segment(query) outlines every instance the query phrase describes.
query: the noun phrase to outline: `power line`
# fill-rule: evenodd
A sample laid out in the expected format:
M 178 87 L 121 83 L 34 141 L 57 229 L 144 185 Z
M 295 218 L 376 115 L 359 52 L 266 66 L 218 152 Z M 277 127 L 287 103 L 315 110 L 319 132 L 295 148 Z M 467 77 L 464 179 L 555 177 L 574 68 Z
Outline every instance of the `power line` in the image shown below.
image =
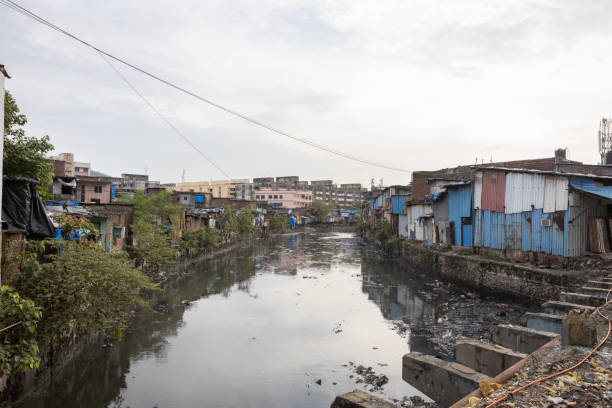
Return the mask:
M 217 103 L 194 92 L 186 89 L 130 63 L 103 50 L 62 29 L 43 18 L 28 10 L 11 0 L 0 0 L 0 3 L 15 11 L 67 36 L 96 51 L 147 76 L 210 105 L 249 122 L 273 132 L 291 139 L 338 156 L 365 164 L 396 171 L 409 173 L 412 171 L 404 169 L 374 162 L 357 157 L 294 135 L 269 125 Z
M 144 96 L 102 53 L 98 53 L 101 57 L 110 67 L 145 103 L 179 136 L 205 159 L 227 178 L 232 180 L 232 177 L 209 158 L 196 146 L 181 132 Z

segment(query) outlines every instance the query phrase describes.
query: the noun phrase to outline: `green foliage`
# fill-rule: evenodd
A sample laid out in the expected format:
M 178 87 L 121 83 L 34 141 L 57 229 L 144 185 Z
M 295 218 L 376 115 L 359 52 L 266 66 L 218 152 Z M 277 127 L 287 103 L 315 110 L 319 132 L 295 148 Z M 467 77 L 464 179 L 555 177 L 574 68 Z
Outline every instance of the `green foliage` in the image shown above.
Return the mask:
M 15 371 L 23 371 L 34 368 L 38 368 L 40 362 L 39 349 L 35 337 L 36 328 L 41 317 L 40 308 L 36 306 L 32 300 L 21 297 L 14 289 L 3 285 L 0 289 L 0 373 L 9 374 Z
M 389 222 L 383 219 L 381 222 L 378 222 L 375 228 L 375 239 L 380 242 L 385 249 L 390 253 L 394 251 L 398 250 L 401 243 L 401 239 L 393 230 Z
M 172 246 L 170 235 L 172 229 L 178 229 L 180 225 L 180 216 L 182 209 L 171 202 L 172 194 L 166 190 L 154 195 L 145 195 L 143 191 L 136 191 L 134 195 L 129 201 L 134 207 L 134 222 L 131 226 L 134 244 L 129 250 L 134 257 L 138 265 L 142 265 L 145 271 L 158 269 L 161 265 L 175 263 L 177 252 Z
M 254 218 L 254 214 L 250 211 L 245 210 L 239 213 L 236 218 L 236 226 L 238 234 L 242 236 L 251 234 L 256 230 L 253 224 Z
M 312 203 L 313 214 L 317 219 L 318 222 L 326 222 L 328 215 L 334 211 L 339 209 L 339 205 L 336 203 L 326 203 L 319 199 L 315 199 Z
M 47 198 L 50 194 L 46 188 L 53 177 L 53 161 L 46 155 L 55 148 L 50 142 L 49 135 L 38 138 L 31 136 L 26 136 L 23 127 L 27 121 L 26 116 L 20 113 L 19 108 L 9 92 L 5 92 L 4 123 L 4 136 L 3 169 L 4 175 L 12 177 L 27 177 L 39 181 L 38 191 L 42 198 Z
M 134 206 L 134 221 L 143 221 L 152 224 L 157 224 L 172 225 L 176 228 L 180 223 L 180 216 L 182 209 L 171 202 L 172 194 L 165 190 L 153 195 L 147 195 L 142 191 L 136 191 L 133 196 L 128 202 Z
M 235 213 L 230 209 L 226 209 L 218 216 L 217 221 L 218 225 L 225 234 L 228 235 L 237 232 L 238 227 L 237 224 L 237 217 Z
M 369 231 L 370 227 L 369 223 L 367 221 L 363 216 L 359 216 L 357 219 L 357 227 L 358 231 L 361 236 L 365 236 L 368 231 Z
M 201 250 L 205 250 L 213 248 L 217 246 L 221 238 L 222 232 L 215 228 L 204 227 L 196 231 L 185 233 L 181 239 L 180 250 L 181 254 L 188 256 L 196 255 Z
M 131 266 L 126 254 L 109 254 L 99 248 L 83 245 L 69 241 L 62 243 L 60 252 L 50 256 L 51 262 L 43 264 L 40 272 L 22 284 L 21 292 L 34 299 L 42 309 L 43 317 L 38 326 L 38 331 L 43 340 L 53 345 L 57 345 L 63 340 L 79 334 L 98 330 L 107 334 L 116 334 L 125 324 L 129 315 L 129 309 L 137 306 L 148 307 L 140 295 L 144 289 L 153 289 L 150 281 L 143 273 Z
M 270 229 L 273 231 L 280 231 L 285 229 L 289 227 L 289 223 L 288 218 L 278 215 L 273 217 L 272 217 L 270 221 Z
M 134 240 L 134 245 L 128 249 L 138 264 L 143 266 L 143 271 L 156 270 L 162 265 L 175 263 L 176 259 L 176 250 L 172 248 L 171 241 L 168 230 L 163 227 L 153 223 L 146 222 L 145 219 L 140 219 L 131 224 Z

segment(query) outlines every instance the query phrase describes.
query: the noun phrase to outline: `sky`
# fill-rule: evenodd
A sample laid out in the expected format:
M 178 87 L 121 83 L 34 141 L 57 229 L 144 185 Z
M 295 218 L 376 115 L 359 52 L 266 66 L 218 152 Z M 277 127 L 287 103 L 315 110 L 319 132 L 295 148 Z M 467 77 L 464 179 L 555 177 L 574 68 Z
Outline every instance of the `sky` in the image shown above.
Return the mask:
M 480 162 L 551 157 L 555 148 L 567 147 L 569 159 L 595 164 L 599 160 L 597 136 L 600 118 L 612 115 L 612 3 L 608 0 L 437 0 L 181 0 L 108 0 L 103 2 L 16 0 L 19 4 L 102 49 L 211 100 L 294 135 L 367 160 L 411 171 L 436 169 Z M 0 61 L 12 77 L 5 85 L 28 118 L 27 133 L 35 136 L 50 135 L 57 152 L 74 152 L 76 161 L 91 162 L 93 169 L 115 176 L 125 173 L 148 173 L 153 180 L 179 183 L 184 169 L 186 181 L 225 179 L 224 175 L 171 130 L 94 51 L 0 4 Z M 410 173 L 379 168 L 341 158 L 263 129 L 183 94 L 117 63 L 115 67 L 205 155 L 233 178 L 245 178 L 298 175 L 303 180 L 332 179 L 339 183 L 360 182 L 368 186 L 372 178 L 387 184 L 409 184 Z

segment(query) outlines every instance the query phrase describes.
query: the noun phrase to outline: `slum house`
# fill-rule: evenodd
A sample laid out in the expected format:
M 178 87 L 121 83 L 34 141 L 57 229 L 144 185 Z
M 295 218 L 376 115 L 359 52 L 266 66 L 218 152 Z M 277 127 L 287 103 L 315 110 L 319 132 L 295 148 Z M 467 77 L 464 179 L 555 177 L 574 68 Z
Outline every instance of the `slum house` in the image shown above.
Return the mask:
M 113 204 L 85 203 L 81 206 L 88 211 L 89 215 L 88 217 L 95 227 L 100 233 L 99 241 L 103 249 L 108 252 L 119 252 L 124 250 L 127 246 L 132 244 L 131 236 L 128 233 L 128 228 L 132 223 L 134 209 L 132 204 Z
M 184 212 L 184 221 L 183 232 L 193 232 L 206 227 L 210 228 L 214 228 L 216 224 L 216 219 L 221 210 L 217 209 L 203 208 L 186 208 Z
M 175 191 L 172 193 L 171 202 L 174 204 L 179 206 L 183 208 L 211 208 L 212 195 L 211 193 L 203 192 L 189 192 Z
M 53 224 L 46 213 L 45 208 L 38 194 L 36 187 L 38 183 L 36 180 L 25 178 L 10 178 L 5 176 L 3 179 L 2 192 L 2 253 L 1 280 L 3 284 L 13 284 L 18 280 L 20 267 L 18 263 L 13 262 L 14 257 L 22 251 L 25 238 L 45 238 L 53 235 L 55 231 Z
M 88 203 L 107 204 L 111 202 L 111 187 L 113 183 L 110 181 L 104 181 L 97 177 L 83 176 L 76 176 L 76 191 L 77 201 L 83 203 Z
M 257 209 L 257 201 L 241 200 L 232 199 L 226 198 L 217 198 L 213 197 L 210 202 L 210 207 L 214 208 L 218 207 L 222 207 L 226 209 L 231 209 L 232 211 L 243 210 L 253 210 L 253 211 Z
M 521 258 L 534 262 L 552 262 L 556 258 L 581 256 L 588 252 L 610 252 L 609 230 L 612 211 L 612 178 L 599 176 L 501 168 L 478 168 L 474 182 L 473 197 L 473 246 L 481 248 L 486 248 L 510 258 Z

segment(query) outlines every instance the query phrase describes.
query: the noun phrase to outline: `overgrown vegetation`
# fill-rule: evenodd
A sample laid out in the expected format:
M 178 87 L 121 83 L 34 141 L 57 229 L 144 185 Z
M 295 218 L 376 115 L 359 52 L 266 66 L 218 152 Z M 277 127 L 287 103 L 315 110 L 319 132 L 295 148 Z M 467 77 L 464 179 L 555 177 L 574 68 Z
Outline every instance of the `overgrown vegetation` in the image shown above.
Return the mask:
M 180 219 L 181 209 L 171 203 L 171 193 L 163 191 L 155 195 L 145 195 L 143 191 L 137 191 L 129 202 L 134 205 L 134 221 L 131 227 L 134 244 L 129 249 L 130 253 L 136 261 L 137 265 L 142 266 L 144 271 L 157 270 L 161 265 L 175 263 L 177 252 L 172 246 L 171 233 L 180 227 Z
M 205 227 L 195 231 L 185 233 L 182 238 L 180 246 L 180 251 L 182 255 L 189 256 L 195 255 L 202 250 L 209 250 L 217 247 L 222 237 L 221 231 L 215 228 L 209 228 Z
M 20 291 L 23 295 L 35 300 L 36 304 L 42 311 L 42 318 L 39 323 L 37 333 L 38 339 L 53 346 L 57 346 L 65 340 L 82 333 L 97 331 L 118 337 L 125 324 L 131 308 L 148 306 L 142 297 L 143 290 L 151 290 L 152 286 L 148 278 L 140 271 L 133 267 L 125 254 L 109 254 L 100 248 L 71 241 L 62 241 L 61 246 L 49 239 L 47 254 L 43 256 L 49 261 L 42 263 L 39 272 L 20 284 Z
M 384 219 L 377 223 L 375 227 L 374 236 L 377 241 L 387 250 L 388 256 L 399 250 L 401 242 L 401 239 L 393 230 L 390 223 Z
M 27 123 L 27 117 L 20 113 L 19 107 L 8 90 L 5 94 L 4 107 L 4 140 L 3 163 L 3 175 L 11 177 L 25 177 L 37 180 L 39 184 L 37 188 L 42 199 L 51 198 L 47 187 L 53 176 L 53 160 L 46 156 L 55 148 L 50 142 L 50 138 L 46 135 L 40 138 L 32 136 L 26 136 L 23 126 Z
M 312 208 L 313 214 L 318 222 L 326 222 L 327 216 L 340 208 L 337 203 L 326 203 L 319 199 L 314 199 L 312 202 Z
M 8 375 L 16 371 L 23 371 L 34 368 L 38 368 L 40 362 L 39 349 L 35 337 L 35 333 L 38 323 L 41 318 L 41 311 L 32 300 L 22 297 L 14 289 L 3 285 L 0 289 L 0 373 Z

